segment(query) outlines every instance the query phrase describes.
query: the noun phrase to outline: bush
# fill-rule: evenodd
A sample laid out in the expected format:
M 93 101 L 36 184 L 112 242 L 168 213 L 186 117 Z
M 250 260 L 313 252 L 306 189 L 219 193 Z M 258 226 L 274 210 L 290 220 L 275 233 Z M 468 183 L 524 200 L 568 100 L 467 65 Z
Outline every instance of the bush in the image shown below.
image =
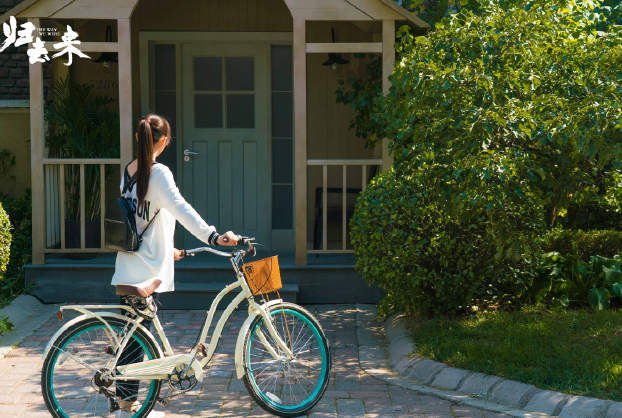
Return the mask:
M 11 225 L 9 219 L 9 217 L 3 207 L 2 203 L 0 201 L 0 281 L 2 281 L 5 277 L 10 256 L 11 236 Z
M 441 181 L 434 170 L 413 169 L 407 175 L 392 169 L 376 177 L 361 195 L 351 221 L 351 238 L 356 258 L 356 268 L 368 283 L 377 285 L 387 292 L 383 305 L 384 309 L 391 305 L 408 313 L 443 314 L 457 314 L 473 306 L 512 301 L 513 289 L 521 279 L 521 269 L 525 267 L 524 257 L 514 257 L 517 253 L 536 250 L 528 246 L 544 228 L 543 209 L 529 194 L 525 194 L 520 202 L 508 200 L 504 206 L 486 205 L 486 197 L 495 192 L 495 188 L 482 188 L 481 200 L 467 201 L 458 213 L 451 212 L 441 196 L 434 193 L 435 183 Z M 501 224 L 516 229 L 522 236 L 517 248 L 500 253 L 494 241 L 503 240 L 497 227 Z M 456 185 L 455 193 L 462 194 Z
M 579 230 L 566 230 L 556 229 L 544 236 L 542 247 L 545 252 L 556 252 L 566 256 L 573 254 L 573 249 L 576 245 L 577 254 L 579 259 L 586 262 L 589 261 L 591 256 L 599 256 L 611 258 L 622 253 L 622 232 L 609 230 L 591 230 L 587 231 Z
M 10 302 L 25 291 L 24 274 L 23 266 L 31 260 L 32 248 L 32 224 L 31 220 L 32 208 L 31 194 L 29 189 L 21 198 L 3 197 L 1 203 L 5 208 L 13 228 L 9 262 L 8 263 L 4 280 L 0 284 L 0 307 Z
M 0 316 L 0 336 L 5 334 L 14 330 L 14 325 L 9 321 L 9 317 L 7 316 Z
M 579 259 L 577 253 L 575 245 L 572 253 L 568 255 L 552 252 L 543 254 L 539 264 L 535 264 L 536 268 L 530 273 L 532 279 L 526 293 L 530 302 L 534 304 L 544 303 L 553 307 L 575 307 L 588 306 L 601 310 L 608 308 L 612 300 L 618 305 L 622 296 L 622 279 L 621 260 L 619 255 L 609 258 L 598 256 L 593 256 L 586 262 Z

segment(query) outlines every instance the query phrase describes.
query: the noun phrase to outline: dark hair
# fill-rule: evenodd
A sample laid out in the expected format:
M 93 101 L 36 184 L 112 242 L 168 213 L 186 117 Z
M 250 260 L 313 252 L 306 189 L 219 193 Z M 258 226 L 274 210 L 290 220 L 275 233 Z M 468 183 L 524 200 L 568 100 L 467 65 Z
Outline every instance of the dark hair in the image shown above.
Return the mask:
M 167 146 L 170 142 L 170 138 L 171 130 L 170 125 L 166 118 L 153 114 L 149 114 L 141 118 L 138 126 L 137 133 L 138 141 L 137 178 L 136 182 L 137 188 L 137 194 L 139 205 L 143 203 L 148 190 L 150 173 L 154 155 L 154 144 L 160 141 L 163 137 L 167 137 Z

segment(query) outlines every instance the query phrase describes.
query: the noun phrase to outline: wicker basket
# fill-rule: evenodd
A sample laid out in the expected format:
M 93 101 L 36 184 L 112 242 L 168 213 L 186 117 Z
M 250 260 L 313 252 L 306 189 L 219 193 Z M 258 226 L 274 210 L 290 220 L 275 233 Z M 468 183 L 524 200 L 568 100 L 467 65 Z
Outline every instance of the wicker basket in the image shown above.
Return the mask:
M 282 288 L 279 265 L 278 264 L 278 256 L 271 257 L 248 263 L 246 263 L 241 267 L 246 276 L 249 287 L 253 295 L 259 295 L 273 292 Z

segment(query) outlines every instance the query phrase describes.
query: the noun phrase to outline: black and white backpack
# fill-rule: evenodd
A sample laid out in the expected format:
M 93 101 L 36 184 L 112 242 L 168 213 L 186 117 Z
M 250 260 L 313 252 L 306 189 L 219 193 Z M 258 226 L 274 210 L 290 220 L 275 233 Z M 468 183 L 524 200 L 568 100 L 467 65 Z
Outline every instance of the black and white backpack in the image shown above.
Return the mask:
M 121 197 L 112 199 L 107 203 L 106 208 L 104 225 L 105 243 L 106 248 L 114 251 L 131 252 L 137 251 L 143 236 L 159 212 L 158 210 L 142 233 L 138 235 L 135 218 L 132 206 L 125 196 L 127 190 L 132 188 L 136 181 L 136 173 L 130 178 L 127 165 L 124 171 L 124 185 Z

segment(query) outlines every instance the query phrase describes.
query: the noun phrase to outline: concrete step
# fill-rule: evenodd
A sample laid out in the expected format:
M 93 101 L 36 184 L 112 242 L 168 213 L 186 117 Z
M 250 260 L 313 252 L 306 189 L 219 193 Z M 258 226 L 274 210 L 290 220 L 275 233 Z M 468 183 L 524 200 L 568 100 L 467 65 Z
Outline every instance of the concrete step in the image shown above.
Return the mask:
M 309 265 L 301 266 L 295 265 L 293 256 L 279 255 L 280 272 L 285 291 L 281 293 L 285 299 L 295 301 L 300 304 L 371 303 L 376 303 L 382 299 L 384 292 L 376 286 L 368 286 L 355 269 L 353 260 L 345 257 L 323 258 L 309 257 Z M 110 282 L 114 273 L 115 257 L 109 253 L 90 260 L 77 260 L 58 255 L 48 255 L 46 265 L 28 264 L 25 269 L 27 283 L 32 286 L 30 293 L 41 299 L 45 303 L 107 303 L 119 301 Z M 222 257 L 202 258 L 197 257 L 176 263 L 175 274 L 175 293 L 163 295 L 163 301 L 171 304 L 165 308 L 176 309 L 177 305 L 184 309 L 205 309 L 224 286 L 236 280 L 229 260 Z

